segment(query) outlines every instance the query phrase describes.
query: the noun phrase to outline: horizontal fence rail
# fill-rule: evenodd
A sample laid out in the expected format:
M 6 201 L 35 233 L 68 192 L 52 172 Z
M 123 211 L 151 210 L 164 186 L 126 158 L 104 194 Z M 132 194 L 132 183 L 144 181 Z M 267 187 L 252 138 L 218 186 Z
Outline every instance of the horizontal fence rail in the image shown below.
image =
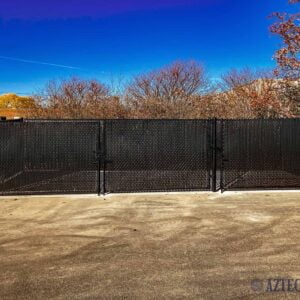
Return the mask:
M 214 120 L 34 120 L 0 121 L 0 195 L 30 194 L 103 193 L 174 191 L 207 191 L 251 189 L 271 189 L 300 188 L 300 119 L 240 120 Z

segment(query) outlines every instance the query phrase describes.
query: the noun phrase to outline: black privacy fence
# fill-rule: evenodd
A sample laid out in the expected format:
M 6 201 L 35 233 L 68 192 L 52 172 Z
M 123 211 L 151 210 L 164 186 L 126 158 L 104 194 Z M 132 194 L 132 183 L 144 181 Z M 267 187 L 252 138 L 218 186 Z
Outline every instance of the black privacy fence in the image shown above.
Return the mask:
M 206 191 L 256 189 L 300 189 L 300 119 L 214 120 L 44 120 L 0 121 L 0 194 L 5 195 L 20 194 L 107 193 L 165 191 Z

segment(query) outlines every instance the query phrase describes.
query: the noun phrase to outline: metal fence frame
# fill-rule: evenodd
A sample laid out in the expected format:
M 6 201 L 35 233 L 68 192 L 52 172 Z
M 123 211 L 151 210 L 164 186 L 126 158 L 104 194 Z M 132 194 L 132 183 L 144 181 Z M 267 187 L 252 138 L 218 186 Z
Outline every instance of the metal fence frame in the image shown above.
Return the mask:
M 0 163 L 3 167 L 0 171 L 0 195 L 40 194 L 107 193 L 173 191 L 219 191 L 253 189 L 300 189 L 300 137 L 300 118 L 297 119 L 281 119 L 227 120 L 221 119 L 195 120 L 93 120 L 24 120 L 0 121 Z M 13 168 L 13 156 L 24 161 L 19 175 Z M 13 138 L 14 131 L 23 134 L 22 144 L 17 146 L 19 152 L 11 153 L 16 147 L 18 135 Z M 21 154 L 22 145 L 24 149 L 26 154 Z M 34 155 L 27 153 L 34 149 Z M 33 133 L 34 138 L 27 139 Z M 7 133 L 7 127 L 11 130 Z

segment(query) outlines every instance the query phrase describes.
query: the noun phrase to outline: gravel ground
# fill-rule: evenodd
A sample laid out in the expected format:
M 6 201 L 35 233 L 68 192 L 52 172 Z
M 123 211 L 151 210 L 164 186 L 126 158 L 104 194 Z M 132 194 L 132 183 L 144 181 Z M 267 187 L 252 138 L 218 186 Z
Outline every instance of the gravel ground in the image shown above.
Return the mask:
M 229 192 L 224 194 L 206 193 L 118 195 L 112 195 L 105 197 L 85 196 L 19 197 L 0 197 L 0 299 L 242 299 L 281 299 L 285 298 L 300 299 L 300 279 L 298 288 L 299 292 L 293 291 L 296 279 L 300 277 L 300 263 L 299 259 L 300 247 L 300 192 Z M 280 281 L 275 278 L 286 278 L 284 289 Z M 292 286 L 288 286 L 287 279 L 291 279 Z

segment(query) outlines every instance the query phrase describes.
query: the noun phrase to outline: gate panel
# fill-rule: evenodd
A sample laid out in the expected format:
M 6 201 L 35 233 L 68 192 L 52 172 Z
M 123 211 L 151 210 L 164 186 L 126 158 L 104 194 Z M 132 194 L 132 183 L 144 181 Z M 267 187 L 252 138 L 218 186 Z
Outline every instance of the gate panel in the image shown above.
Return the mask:
M 222 188 L 225 190 L 250 188 L 255 189 L 261 188 L 265 189 L 272 188 L 300 188 L 300 182 L 300 119 L 270 119 L 268 120 L 223 120 L 223 161 Z
M 209 136 L 211 132 L 211 121 L 207 120 L 111 120 L 106 122 L 106 155 L 107 161 L 105 175 L 105 181 L 106 191 L 111 192 L 131 192 L 154 191 L 175 191 L 210 190 L 211 154 L 209 140 Z
M 24 168 L 23 163 L 24 134 L 24 130 L 23 123 L 19 122 L 9 121 L 1 121 L 0 124 L 0 194 L 1 192 L 1 186 L 12 180 L 22 173 Z
M 15 172 L 15 174 L 10 180 L 3 182 L 0 186 L 0 192 L 3 194 L 38 194 L 45 193 L 49 194 L 54 193 L 98 193 L 98 162 L 97 155 L 99 127 L 99 122 L 67 121 L 29 121 L 21 124 L 23 132 L 22 162 L 22 173 Z M 12 143 L 15 145 L 10 148 L 18 149 L 18 143 L 12 133 L 10 138 L 15 140 L 7 140 L 6 144 Z M 15 152 L 14 157 L 18 157 Z M 13 165 L 18 164 L 13 161 Z

